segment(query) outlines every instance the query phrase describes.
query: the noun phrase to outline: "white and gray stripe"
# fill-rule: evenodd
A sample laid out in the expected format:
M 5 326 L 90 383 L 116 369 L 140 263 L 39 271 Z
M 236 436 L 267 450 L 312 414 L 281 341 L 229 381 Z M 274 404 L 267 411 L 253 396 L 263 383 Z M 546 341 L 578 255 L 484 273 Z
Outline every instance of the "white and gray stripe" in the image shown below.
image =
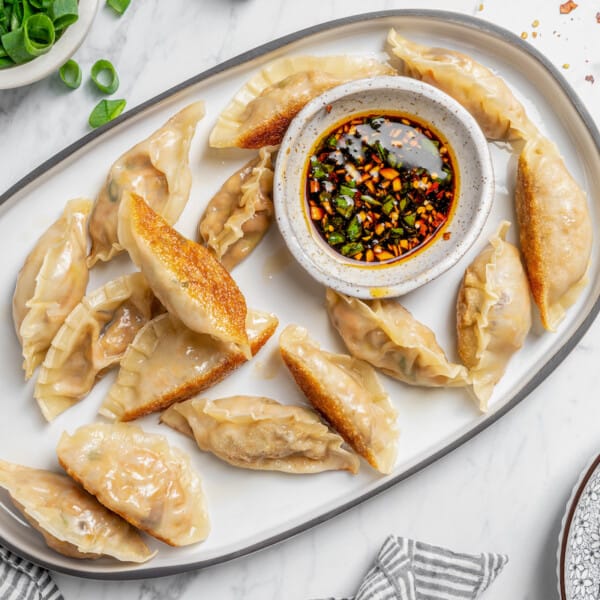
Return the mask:
M 509 560 L 505 555 L 486 553 L 475 555 L 458 553 L 442 548 L 400 537 L 390 536 L 386 540 L 377 557 L 375 563 L 363 580 L 357 593 L 352 600 L 475 600 L 493 582 Z
M 47 570 L 21 558 L 0 545 L 0 599 L 5 600 L 63 600 L 63 597 Z
M 491 583 L 497 576 L 509 560 L 506 556 L 493 553 L 484 553 L 477 555 L 458 553 L 442 548 L 419 542 L 415 542 L 411 559 L 415 576 L 415 585 L 417 592 L 417 597 L 421 600 L 463 600 L 477 598 Z

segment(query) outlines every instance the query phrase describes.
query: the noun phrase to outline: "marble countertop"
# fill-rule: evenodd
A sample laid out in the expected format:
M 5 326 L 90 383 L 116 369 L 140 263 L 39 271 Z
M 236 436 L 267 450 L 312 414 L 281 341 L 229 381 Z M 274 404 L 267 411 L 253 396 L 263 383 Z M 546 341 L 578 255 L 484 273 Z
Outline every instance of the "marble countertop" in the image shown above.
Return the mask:
M 581 469 L 593 454 L 600 452 L 600 404 L 595 396 L 600 385 L 600 322 L 596 322 L 563 364 L 521 404 L 481 434 L 438 462 L 388 491 L 334 519 L 277 546 L 217 567 L 159 579 L 125 582 L 100 582 L 54 574 L 66 600 L 84 597 L 88 600 L 217 598 L 221 600 L 301 599 L 351 595 L 388 533 L 394 533 L 468 552 L 493 551 L 509 554 L 510 563 L 485 598 L 489 600 L 550 600 L 557 598 L 555 573 L 557 539 L 566 501 Z M 559 14 L 560 0 L 525 0 L 519 3 L 494 0 L 420 0 L 416 2 L 384 0 L 304 0 L 300 2 L 267 0 L 133 1 L 125 16 L 118 19 L 102 4 L 89 36 L 74 57 L 89 66 L 99 57 L 109 58 L 119 70 L 122 94 L 130 108 L 208 67 L 274 38 L 323 21 L 371 10 L 403 8 L 435 8 L 476 15 L 518 33 L 527 32 L 529 41 L 557 65 L 600 125 L 600 25 L 597 21 L 598 2 L 583 1 L 570 15 Z M 99 97 L 87 84 L 72 97 L 55 76 L 25 88 L 0 92 L 0 149 L 2 153 L 0 192 L 7 189 L 30 170 L 87 132 L 87 116 Z

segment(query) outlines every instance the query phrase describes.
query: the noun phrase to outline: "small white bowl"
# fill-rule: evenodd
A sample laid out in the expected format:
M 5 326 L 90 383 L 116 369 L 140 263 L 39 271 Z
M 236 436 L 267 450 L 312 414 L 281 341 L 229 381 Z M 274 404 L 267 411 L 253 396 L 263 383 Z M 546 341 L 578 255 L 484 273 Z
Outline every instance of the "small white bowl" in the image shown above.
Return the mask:
M 74 53 L 82 43 L 90 28 L 98 8 L 99 0 L 79 0 L 79 18 L 73 25 L 69 26 L 60 38 L 47 53 L 36 58 L 29 62 L 0 70 L 0 90 L 21 87 L 32 83 L 44 78 L 60 68 Z
M 492 205 L 494 186 L 493 168 L 487 142 L 480 128 L 471 115 L 453 99 L 434 87 L 413 79 L 397 76 L 386 76 L 354 81 L 329 90 L 306 105 L 290 124 L 279 150 L 275 168 L 274 199 L 277 222 L 284 239 L 297 261 L 318 281 L 343 293 L 363 298 L 400 296 L 430 281 L 450 268 L 467 252 L 482 230 Z M 312 150 L 323 134 L 355 115 L 373 114 L 400 113 L 430 126 L 451 148 L 458 177 L 454 208 L 447 223 L 435 237 L 412 255 L 392 262 L 377 264 L 356 261 L 343 256 L 330 247 L 315 229 L 308 214 L 306 194 L 306 165 Z

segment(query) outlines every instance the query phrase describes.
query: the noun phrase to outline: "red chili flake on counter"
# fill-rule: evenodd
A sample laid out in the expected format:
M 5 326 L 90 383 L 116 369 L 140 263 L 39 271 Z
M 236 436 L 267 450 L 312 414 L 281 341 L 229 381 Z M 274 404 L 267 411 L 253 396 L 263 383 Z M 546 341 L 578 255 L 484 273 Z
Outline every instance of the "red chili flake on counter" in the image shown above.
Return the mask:
M 585 80 L 591 83 L 592 84 L 594 84 L 595 80 L 594 76 L 591 74 L 590 74 L 585 77 Z
M 600 23 L 600 12 L 596 13 L 596 19 L 597 23 Z
M 373 114 L 353 117 L 328 132 L 318 141 L 310 158 L 307 173 L 306 193 L 309 214 L 316 229 L 329 246 L 344 256 L 368 263 L 393 261 L 405 257 L 431 240 L 448 220 L 455 194 L 455 173 L 449 148 L 432 130 L 403 116 Z
M 578 3 L 577 5 L 573 0 L 568 0 L 568 1 L 560 5 L 560 14 L 568 14 L 578 7 Z

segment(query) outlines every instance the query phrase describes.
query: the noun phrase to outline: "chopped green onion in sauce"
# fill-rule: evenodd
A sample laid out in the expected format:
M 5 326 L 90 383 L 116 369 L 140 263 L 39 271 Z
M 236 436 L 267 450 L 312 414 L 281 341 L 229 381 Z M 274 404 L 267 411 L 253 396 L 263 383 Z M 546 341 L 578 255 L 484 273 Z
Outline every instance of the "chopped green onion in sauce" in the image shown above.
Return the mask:
M 329 246 L 344 256 L 368 263 L 380 263 L 401 259 L 427 244 L 446 223 L 450 215 L 456 191 L 455 171 L 449 148 L 431 129 L 404 116 L 371 114 L 351 118 L 322 135 L 308 163 L 306 191 L 309 215 L 316 229 Z

